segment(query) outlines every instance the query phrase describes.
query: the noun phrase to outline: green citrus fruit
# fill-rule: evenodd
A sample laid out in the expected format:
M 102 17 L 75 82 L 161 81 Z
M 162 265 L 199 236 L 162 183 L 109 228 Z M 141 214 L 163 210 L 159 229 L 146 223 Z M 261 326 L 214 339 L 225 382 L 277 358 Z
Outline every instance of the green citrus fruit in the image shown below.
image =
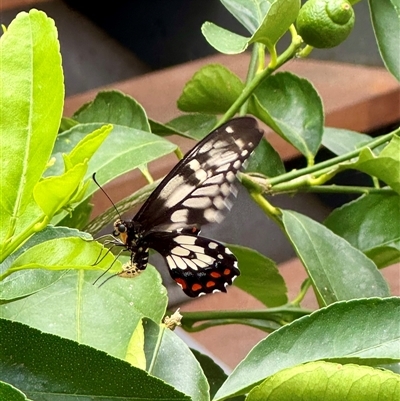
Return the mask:
M 299 13 L 297 20 L 297 25 L 298 33 L 307 44 L 317 48 L 329 48 L 337 46 L 347 38 L 354 26 L 355 17 L 353 8 L 347 0 L 309 0 L 304 4 Z

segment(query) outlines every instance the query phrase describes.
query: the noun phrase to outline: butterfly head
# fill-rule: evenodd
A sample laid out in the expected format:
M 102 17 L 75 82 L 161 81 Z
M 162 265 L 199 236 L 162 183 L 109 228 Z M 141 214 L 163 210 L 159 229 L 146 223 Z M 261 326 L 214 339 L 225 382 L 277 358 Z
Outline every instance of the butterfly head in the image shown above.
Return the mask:
M 114 222 L 114 227 L 113 236 L 118 238 L 125 244 L 127 243 L 128 235 L 128 229 L 127 222 L 124 221 L 120 219 L 119 219 Z

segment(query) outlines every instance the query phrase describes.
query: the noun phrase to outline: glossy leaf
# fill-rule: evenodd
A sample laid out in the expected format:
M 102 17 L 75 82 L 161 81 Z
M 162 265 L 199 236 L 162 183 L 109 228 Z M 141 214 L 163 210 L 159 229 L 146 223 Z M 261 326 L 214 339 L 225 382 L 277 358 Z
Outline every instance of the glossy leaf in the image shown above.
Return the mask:
M 203 35 L 209 44 L 221 53 L 228 54 L 238 54 L 244 52 L 248 46 L 250 38 L 237 34 L 221 27 L 211 22 L 206 22 L 201 26 L 201 31 Z
M 154 134 L 162 136 L 177 135 L 191 139 L 199 140 L 205 137 L 215 126 L 217 122 L 216 116 L 204 114 L 187 114 L 178 117 L 165 124 L 152 120 L 150 120 L 151 129 Z
M 259 27 L 253 35 L 249 43 L 263 43 L 269 50 L 273 47 L 295 21 L 299 12 L 301 4 L 300 0 L 277 0 L 272 2 L 265 16 L 263 15 L 262 21 Z
M 279 306 L 288 302 L 286 285 L 276 266 L 275 262 L 254 250 L 249 248 L 233 245 L 228 245 L 228 247 L 234 254 L 237 258 L 241 274 L 234 282 L 235 285 L 253 296 L 265 305 L 269 307 Z
M 51 271 L 43 269 L 28 269 L 15 272 L 0 282 L 0 300 L 9 300 L 24 297 L 49 286 L 61 278 L 65 271 Z M 2 275 L 8 270 L 16 259 L 30 249 L 44 242 L 59 238 L 68 238 L 75 237 L 91 241 L 92 237 L 88 234 L 77 230 L 64 227 L 59 227 L 47 226 L 45 229 L 35 234 L 31 237 L 19 248 L 0 264 L 0 271 Z M 101 250 L 100 244 L 94 243 L 94 246 L 98 248 L 97 257 Z
M 148 266 L 146 270 L 137 277 L 130 279 L 115 277 L 110 280 L 99 288 L 100 284 L 110 277 L 109 273 L 96 282 L 103 270 L 93 271 L 81 270 L 68 272 L 52 285 L 25 298 L 0 306 L 0 315 L 5 318 L 27 324 L 44 332 L 54 334 L 92 346 L 121 359 L 126 359 L 133 346 L 132 336 L 143 316 L 149 317 L 155 321 L 160 322 L 165 311 L 167 302 L 166 290 L 161 284 L 160 276 L 153 267 Z M 86 262 L 93 262 L 97 260 L 92 257 Z
M 400 260 L 400 197 L 397 195 L 366 195 L 333 211 L 325 221 L 325 225 L 336 234 L 344 238 L 353 246 L 363 252 L 376 263 L 378 267 L 384 267 L 395 263 Z
M 341 164 L 341 169 L 348 169 L 350 168 L 358 170 L 376 177 L 383 181 L 399 194 L 400 194 L 400 139 L 398 136 L 394 136 L 388 145 L 377 156 L 368 148 L 361 151 L 358 159 L 354 162 Z
M 209 400 L 209 386 L 200 365 L 184 342 L 172 331 L 166 328 L 163 324 L 159 325 L 148 319 L 144 319 L 145 339 L 145 349 L 147 364 L 147 369 L 149 373 L 159 378 L 172 385 L 178 390 L 190 396 L 192 401 L 201 401 Z
M 69 166 L 67 166 L 67 169 L 71 168 L 77 164 L 86 162 L 86 160 L 90 160 L 101 145 L 110 133 L 112 129 L 112 125 L 105 125 L 100 128 L 95 130 L 91 133 L 85 136 L 71 151 L 68 155 L 64 155 L 64 161 L 68 160 Z
M 0 398 L 1 400 L 12 401 L 29 401 L 23 393 L 13 386 L 8 384 L 1 381 L 0 382 Z
M 400 46 L 400 5 L 398 0 L 369 0 L 370 9 L 372 22 L 379 50 L 383 61 L 386 67 L 395 77 L 400 82 L 400 54 L 399 50 Z
M 279 154 L 265 138 L 262 139 L 250 158 L 248 163 L 246 167 L 246 171 L 259 173 L 264 175 L 267 177 L 274 177 L 285 173 L 285 167 L 281 158 Z
M 0 86 L 0 100 L 1 116 L 0 120 L 1 148 L 0 169 L 2 178 L 0 191 L 2 195 L 0 199 L 0 218 L 2 222 L 0 229 L 0 243 L 8 236 L 12 235 L 16 220 L 25 210 L 32 200 L 32 190 L 40 178 L 49 159 L 57 133 L 62 111 L 64 93 L 60 51 L 54 22 L 42 12 L 32 9 L 29 13 L 19 13 L 0 39 L 0 81 L 8 84 Z
M 88 170 L 85 176 L 85 180 L 90 180 L 94 172 L 97 172 L 96 177 L 100 185 L 104 185 L 119 176 L 125 173 L 148 163 L 172 152 L 176 149 L 176 145 L 158 136 L 142 131 L 115 125 L 112 131 L 89 162 Z M 53 156 L 56 160 L 55 164 L 45 172 L 48 175 L 62 174 L 63 168 L 62 153 L 68 153 L 83 138 L 89 133 L 103 125 L 97 123 L 91 124 L 83 124 L 74 127 L 69 131 L 64 133 L 58 137 L 54 150 Z M 91 181 L 84 197 L 80 202 L 84 202 L 99 188 Z M 66 214 L 60 214 L 53 219 L 53 223 L 55 224 L 64 218 Z
M 351 245 L 347 241 L 335 234 L 324 226 L 308 217 L 292 211 L 283 210 L 283 223 L 289 239 L 307 271 L 317 295 L 325 305 L 338 301 L 366 297 L 386 297 L 390 295 L 387 284 L 375 264 L 360 251 Z
M 215 396 L 215 401 L 226 399 L 234 395 L 244 394 L 270 376 L 284 369 L 308 362 L 320 360 L 334 360 L 340 363 L 355 363 L 372 364 L 394 362 L 400 361 L 400 328 L 397 317 L 400 312 L 400 298 L 394 297 L 385 299 L 363 299 L 336 303 L 299 319 L 285 326 L 274 332 L 257 344 L 231 374 Z M 376 330 L 377 326 L 385 330 Z
M 250 112 L 259 118 L 269 126 L 284 139 L 293 145 L 305 156 L 309 159 L 313 159 L 321 143 L 323 131 L 323 122 L 324 120 L 322 102 L 318 94 L 309 81 L 298 77 L 288 72 L 282 72 L 269 77 L 262 82 L 255 91 L 255 96 L 250 103 Z
M 84 178 L 87 171 L 87 163 L 81 163 L 76 165 L 62 175 L 45 178 L 39 182 L 37 184 L 34 188 L 33 194 L 36 202 L 50 220 L 56 213 L 69 204 L 72 197 L 78 189 Z
M 355 150 L 373 140 L 373 138 L 368 135 L 359 133 L 354 131 L 336 128 L 324 127 L 322 141 L 322 145 L 328 149 L 333 153 L 337 155 L 341 155 Z
M 197 71 L 193 76 L 186 84 L 180 97 L 177 103 L 179 109 L 183 111 L 210 114 L 220 114 L 225 113 L 241 93 L 244 87 L 242 81 L 232 72 L 222 65 L 216 64 L 209 64 Z
M 46 334 L 22 324 L 5 320 L 0 320 L 0 337 L 2 341 L 2 351 L 0 355 L 0 369 L 2 373 L 2 379 L 23 391 L 30 397 L 36 401 L 44 401 L 58 399 L 65 401 L 71 401 L 79 399 L 99 399 L 112 401 L 127 400 L 189 400 L 190 398 L 158 379 L 149 375 L 144 371 L 136 368 L 123 361 L 80 343 Z
M 329 401 L 345 400 L 350 401 L 372 401 L 391 400 L 394 395 L 400 393 L 400 376 L 390 372 L 352 364 L 346 365 L 324 362 L 313 362 L 283 370 L 270 377 L 252 390 L 245 401 L 267 401 L 289 399 L 293 399 L 293 394 L 297 392 L 296 400 L 313 400 L 322 399 Z
M 274 0 L 256 0 L 252 1 L 244 0 L 221 0 L 221 2 L 232 15 L 252 34 L 257 30 L 259 26 Z
M 201 140 L 212 131 L 215 126 L 217 122 L 217 118 L 213 115 L 197 114 L 191 115 L 184 115 L 176 118 L 172 120 L 167 123 L 168 127 L 172 127 L 181 133 L 185 136 L 197 140 Z
M 97 94 L 94 100 L 84 105 L 74 114 L 73 118 L 80 123 L 109 123 L 132 128 L 143 131 L 150 132 L 150 127 L 145 110 L 135 99 L 114 89 L 113 91 L 102 91 Z

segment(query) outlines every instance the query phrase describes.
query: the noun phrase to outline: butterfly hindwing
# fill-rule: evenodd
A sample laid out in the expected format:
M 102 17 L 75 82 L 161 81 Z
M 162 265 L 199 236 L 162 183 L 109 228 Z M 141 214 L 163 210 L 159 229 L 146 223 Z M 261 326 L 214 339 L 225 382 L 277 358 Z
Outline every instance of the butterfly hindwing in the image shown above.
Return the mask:
M 211 133 L 194 147 L 175 167 L 163 180 L 139 211 L 134 219 L 154 231 L 170 231 L 193 226 L 200 227 L 204 224 L 221 221 L 226 211 L 230 209 L 231 205 L 230 197 L 236 195 L 236 189 L 234 185 L 235 178 L 238 171 L 260 141 L 263 134 L 258 128 L 255 119 L 244 117 L 232 120 Z
M 218 292 L 226 292 L 226 286 L 232 284 L 233 280 L 240 274 L 238 267 L 236 258 L 229 249 L 219 242 L 206 238 L 192 235 L 177 233 L 155 233 L 150 236 L 149 246 L 164 256 L 168 266 L 170 275 L 188 296 L 193 297 L 209 293 Z

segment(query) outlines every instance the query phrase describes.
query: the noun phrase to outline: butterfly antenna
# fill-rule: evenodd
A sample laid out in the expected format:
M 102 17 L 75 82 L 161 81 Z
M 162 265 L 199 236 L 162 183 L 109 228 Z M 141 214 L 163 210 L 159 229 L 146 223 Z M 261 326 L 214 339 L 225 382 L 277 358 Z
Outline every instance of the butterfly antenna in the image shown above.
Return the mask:
M 95 183 L 99 188 L 105 195 L 111 203 L 120 219 L 121 221 L 122 219 L 122 218 L 119 212 L 114 203 L 110 197 L 98 182 L 96 179 L 96 173 L 97 172 L 93 173 L 92 178 Z

